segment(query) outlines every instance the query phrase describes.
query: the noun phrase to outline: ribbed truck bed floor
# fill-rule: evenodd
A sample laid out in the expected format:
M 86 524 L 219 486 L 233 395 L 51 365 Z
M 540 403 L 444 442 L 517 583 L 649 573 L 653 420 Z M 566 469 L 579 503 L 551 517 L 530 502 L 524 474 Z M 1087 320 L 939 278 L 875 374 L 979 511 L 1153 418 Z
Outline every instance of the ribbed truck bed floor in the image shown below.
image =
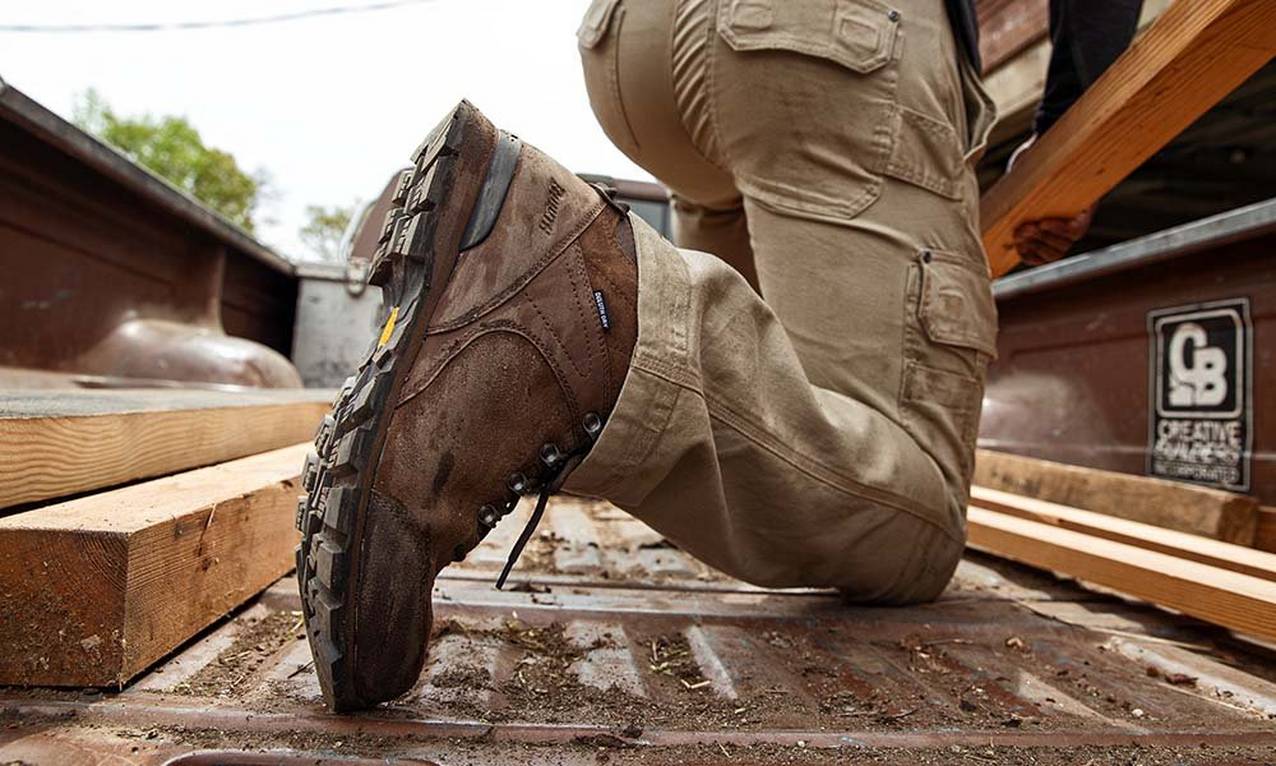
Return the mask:
M 503 593 L 491 586 L 528 509 L 525 505 L 437 584 L 435 634 L 427 669 L 413 693 L 376 711 L 342 718 L 324 712 L 302 627 L 296 585 L 290 575 L 119 692 L 0 688 L 0 763 L 332 763 L 393 762 L 453 764 L 810 763 L 1276 764 L 1276 653 L 1215 628 L 972 552 L 939 602 L 910 608 L 847 607 L 828 591 L 765 591 L 722 576 L 674 548 L 645 526 L 604 503 L 557 499 Z

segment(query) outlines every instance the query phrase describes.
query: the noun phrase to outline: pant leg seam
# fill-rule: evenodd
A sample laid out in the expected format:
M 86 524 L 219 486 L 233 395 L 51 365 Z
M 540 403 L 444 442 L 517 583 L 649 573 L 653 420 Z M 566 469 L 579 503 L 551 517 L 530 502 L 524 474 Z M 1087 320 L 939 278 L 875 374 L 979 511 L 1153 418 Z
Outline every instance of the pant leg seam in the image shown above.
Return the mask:
M 631 361 L 631 367 L 643 371 L 672 385 L 689 390 L 698 395 L 704 396 L 696 377 L 680 365 L 672 364 L 661 359 L 637 353 Z
M 720 135 L 718 113 L 717 80 L 717 63 L 718 47 L 720 42 L 717 32 L 717 18 L 719 10 L 716 3 L 712 7 L 712 13 L 708 25 L 708 37 L 706 54 L 708 71 L 706 79 L 707 96 L 710 124 L 710 131 L 721 159 L 720 167 L 733 175 L 734 164 Z
M 915 504 L 900 496 L 885 490 L 862 483 L 816 460 L 795 451 L 776 441 L 761 425 L 734 410 L 723 401 L 703 394 L 711 418 L 719 421 L 735 430 L 745 438 L 772 454 L 809 478 L 850 496 L 870 500 L 884 506 L 907 513 L 935 527 L 954 540 L 960 540 L 956 535 Z M 820 475 L 819 470 L 850 486 L 845 486 L 837 481 Z
M 959 542 L 961 538 L 920 508 L 906 499 L 882 489 L 865 484 L 845 475 L 833 468 L 784 446 L 772 437 L 763 426 L 737 412 L 723 401 L 708 395 L 692 382 L 693 378 L 672 365 L 650 358 L 636 359 L 632 366 L 677 387 L 690 391 L 702 399 L 711 419 L 722 423 L 811 479 L 853 497 L 870 500 L 884 506 L 907 513 L 937 528 L 944 534 Z M 826 473 L 849 486 L 819 474 L 816 469 Z

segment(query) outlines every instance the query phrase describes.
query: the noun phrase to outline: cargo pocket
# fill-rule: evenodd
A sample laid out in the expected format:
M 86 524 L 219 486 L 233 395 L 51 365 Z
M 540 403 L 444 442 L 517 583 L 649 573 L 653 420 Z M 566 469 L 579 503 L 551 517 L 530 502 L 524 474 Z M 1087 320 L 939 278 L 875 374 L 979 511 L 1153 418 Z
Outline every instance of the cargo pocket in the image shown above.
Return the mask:
M 605 133 L 616 146 L 632 157 L 637 153 L 638 145 L 626 111 L 620 88 L 619 35 L 625 12 L 621 0 L 592 0 L 577 34 L 588 96 L 594 113 Z
M 964 153 L 956 131 L 947 121 L 936 119 L 900 105 L 891 117 L 895 123 L 896 139 L 893 152 L 884 167 L 885 174 L 929 190 L 950 199 L 960 199 L 964 188 Z
M 918 316 L 928 338 L 934 343 L 962 348 L 980 352 L 990 359 L 996 356 L 995 344 L 997 316 L 989 278 L 982 268 L 982 260 L 934 250 L 924 250 L 918 257 L 921 274 L 921 291 Z
M 987 362 L 996 357 L 996 310 L 986 272 L 977 259 L 935 250 L 922 250 L 910 275 L 904 370 L 899 403 L 905 424 L 930 454 L 953 470 L 969 476 L 983 395 Z
M 873 203 L 881 193 L 882 170 L 891 157 L 896 123 L 891 118 L 895 109 L 902 14 L 880 0 L 720 0 L 716 26 L 723 50 L 715 58 L 711 92 L 723 162 L 730 167 L 743 193 L 777 212 L 832 222 L 847 222 Z
M 891 116 L 895 123 L 896 139 L 891 156 L 882 169 L 885 174 L 928 190 L 951 200 L 960 200 L 963 196 L 974 192 L 970 171 L 982 155 L 995 117 L 995 107 L 970 65 L 963 59 L 959 65 L 958 77 L 960 81 L 961 108 L 965 113 L 963 134 L 948 117 L 931 115 L 900 105 Z

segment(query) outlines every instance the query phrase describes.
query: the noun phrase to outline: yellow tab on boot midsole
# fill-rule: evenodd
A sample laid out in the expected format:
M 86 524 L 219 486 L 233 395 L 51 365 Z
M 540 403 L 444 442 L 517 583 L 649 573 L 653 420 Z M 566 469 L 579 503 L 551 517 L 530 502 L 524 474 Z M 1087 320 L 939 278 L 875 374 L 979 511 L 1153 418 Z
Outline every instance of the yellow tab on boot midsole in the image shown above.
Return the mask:
M 387 344 L 393 332 L 397 319 L 399 311 L 399 307 L 397 306 L 392 308 L 388 318 L 379 339 L 377 347 L 380 348 Z

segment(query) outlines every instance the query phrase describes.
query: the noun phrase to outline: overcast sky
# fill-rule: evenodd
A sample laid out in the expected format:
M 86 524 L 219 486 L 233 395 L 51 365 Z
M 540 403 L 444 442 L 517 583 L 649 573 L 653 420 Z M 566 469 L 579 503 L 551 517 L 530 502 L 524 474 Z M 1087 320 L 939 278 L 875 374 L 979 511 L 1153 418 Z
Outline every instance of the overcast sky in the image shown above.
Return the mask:
M 117 113 L 181 114 L 189 118 L 209 144 L 230 152 L 248 170 L 264 169 L 272 176 L 274 196 L 260 210 L 258 237 L 292 258 L 303 254 L 297 235 L 306 204 L 345 204 L 376 195 L 392 170 L 403 165 L 423 135 L 459 98 L 467 97 L 497 123 L 543 149 L 575 171 L 645 179 L 650 178 L 611 145 L 593 118 L 585 92 L 574 35 L 589 0 L 429 0 L 407 7 L 238 28 L 147 32 L 83 32 L 59 34 L 0 32 L 0 78 L 68 119 L 77 94 L 95 87 Z M 252 18 L 311 9 L 368 5 L 374 0 L 43 0 L 38 3 L 5 2 L 0 25 L 182 22 Z

